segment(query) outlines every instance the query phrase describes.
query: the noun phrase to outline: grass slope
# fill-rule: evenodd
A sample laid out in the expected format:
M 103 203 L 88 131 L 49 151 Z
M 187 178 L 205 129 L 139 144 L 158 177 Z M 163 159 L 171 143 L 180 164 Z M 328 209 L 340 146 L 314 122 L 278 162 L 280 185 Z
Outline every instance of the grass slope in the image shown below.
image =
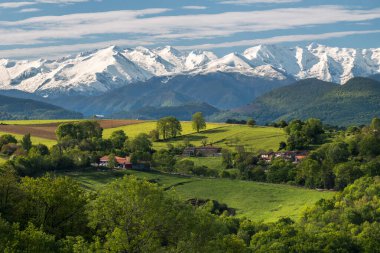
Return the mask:
M 74 172 L 65 174 L 77 180 L 86 187 L 93 190 L 98 190 L 105 184 L 110 182 L 127 174 L 137 176 L 138 178 L 155 181 L 167 190 L 173 190 L 184 200 L 195 198 L 213 199 L 226 204 L 231 207 L 237 209 L 237 216 L 242 217 L 247 217 L 253 220 L 258 221 L 262 220 L 267 221 L 274 221 L 282 217 L 290 217 L 295 219 L 299 218 L 302 211 L 305 207 L 313 204 L 321 198 L 330 198 L 335 194 L 331 192 L 322 192 L 285 185 L 279 185 L 236 180 L 220 179 L 191 178 L 155 173 L 132 171 L 114 172 L 110 171 L 106 172 L 92 171 L 88 172 Z
M 224 168 L 222 164 L 222 158 L 220 157 L 187 157 L 182 160 L 189 160 L 194 162 L 195 166 L 205 166 L 209 168 L 220 170 L 223 170 Z
M 192 144 L 196 146 L 201 146 L 203 139 L 207 138 L 209 143 L 211 142 L 215 145 L 224 148 L 235 149 L 236 144 L 245 146 L 246 149 L 251 150 L 268 150 L 270 149 L 277 150 L 280 142 L 285 140 L 286 136 L 283 130 L 281 129 L 269 127 L 254 127 L 254 128 L 243 125 L 230 125 L 215 123 L 208 123 L 206 130 L 199 133 L 194 132 L 192 128 L 191 122 L 181 122 L 183 130 L 182 133 L 183 135 L 174 139 L 154 143 L 154 148 L 159 149 L 166 148 L 168 143 L 175 145 L 182 144 L 186 137 L 190 142 Z M 151 121 L 149 122 L 142 123 L 135 125 L 131 125 L 115 128 L 105 129 L 103 134 L 104 138 L 108 138 L 114 130 L 124 130 L 128 137 L 132 138 L 141 133 L 147 133 L 156 128 L 156 121 Z

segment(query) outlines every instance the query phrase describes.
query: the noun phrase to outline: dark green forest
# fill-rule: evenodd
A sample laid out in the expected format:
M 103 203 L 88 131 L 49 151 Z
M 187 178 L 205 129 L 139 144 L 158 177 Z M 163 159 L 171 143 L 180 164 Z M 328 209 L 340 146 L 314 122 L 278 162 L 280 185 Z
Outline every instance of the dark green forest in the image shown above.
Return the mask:
M 11 97 L 0 95 L 0 120 L 16 120 L 39 119 L 76 119 L 83 118 L 82 114 L 64 109 L 60 107 L 37 101 L 29 99 L 24 99 Z
M 250 116 L 254 118 L 261 124 L 276 121 L 281 119 L 289 121 L 295 119 L 305 119 L 312 117 L 321 119 L 324 123 L 341 126 L 345 126 L 367 124 L 373 116 L 379 116 L 380 106 L 380 83 L 375 80 L 367 78 L 353 78 L 343 85 L 339 85 L 314 79 L 310 79 L 302 80 L 290 85 L 273 90 L 256 99 L 252 104 L 227 113 L 227 115 L 220 115 L 219 119 L 225 117 L 231 116 L 238 117 L 239 115 Z

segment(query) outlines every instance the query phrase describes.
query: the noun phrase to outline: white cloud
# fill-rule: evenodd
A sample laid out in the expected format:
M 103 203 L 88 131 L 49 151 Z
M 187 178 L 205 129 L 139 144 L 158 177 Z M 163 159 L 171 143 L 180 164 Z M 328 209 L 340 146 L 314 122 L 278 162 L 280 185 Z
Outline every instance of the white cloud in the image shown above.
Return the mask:
M 182 9 L 195 10 L 203 10 L 208 8 L 205 6 L 183 6 Z
M 247 46 L 249 47 L 261 44 L 273 44 L 289 42 L 314 41 L 335 38 L 344 37 L 354 35 L 360 35 L 369 34 L 380 33 L 380 30 L 367 30 L 365 31 L 352 31 L 336 32 L 317 34 L 308 34 L 292 35 L 278 36 L 267 38 L 262 38 L 250 40 L 243 40 L 239 41 L 229 42 L 210 44 L 205 44 L 186 46 L 177 46 L 176 48 L 185 50 L 200 49 L 206 49 L 225 48 Z
M 242 5 L 256 4 L 258 3 L 273 4 L 290 3 L 302 2 L 301 1 L 303 0 L 226 0 L 219 3 L 223 4 L 227 4 Z
M 36 3 L 34 2 L 6 2 L 4 3 L 0 3 L 0 8 L 17 8 L 33 5 Z
M 340 6 L 313 6 L 305 8 L 281 8 L 268 10 L 237 12 L 228 12 L 213 14 L 203 14 L 174 16 L 162 15 L 170 9 L 125 10 L 93 13 L 81 13 L 59 16 L 47 16 L 35 17 L 18 21 L 0 21 L 0 33 L 2 37 L 0 45 L 29 44 L 40 44 L 57 41 L 61 39 L 82 39 L 91 36 L 99 36 L 109 34 L 119 34 L 128 38 L 151 36 L 156 39 L 158 43 L 169 40 L 204 39 L 231 36 L 238 33 L 251 33 L 265 31 L 282 30 L 343 22 L 363 22 L 380 18 L 380 8 L 365 10 L 356 10 L 344 8 Z
M 23 9 L 22 9 L 18 12 L 23 13 L 37 12 L 41 10 L 37 8 L 25 8 Z
M 40 4 L 69 4 L 83 2 L 87 2 L 91 0 L 34 0 L 32 1 L 13 2 L 10 2 L 0 3 L 0 8 L 19 8 L 33 5 Z

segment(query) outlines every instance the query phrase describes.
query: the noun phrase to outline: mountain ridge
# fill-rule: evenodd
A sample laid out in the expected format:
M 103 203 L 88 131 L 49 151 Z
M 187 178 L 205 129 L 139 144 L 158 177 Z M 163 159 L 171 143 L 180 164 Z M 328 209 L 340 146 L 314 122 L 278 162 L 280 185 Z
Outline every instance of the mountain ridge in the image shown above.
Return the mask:
M 70 95 L 94 96 L 135 83 L 145 82 L 155 77 L 171 77 L 181 75 L 206 75 L 219 72 L 226 73 L 234 73 L 269 80 L 284 80 L 290 78 L 297 80 L 312 78 L 343 84 L 353 77 L 360 76 L 365 77 L 380 74 L 380 48 L 368 49 L 358 49 L 330 47 L 312 43 L 304 47 L 289 47 L 274 45 L 259 45 L 247 49 L 242 53 L 231 53 L 219 58 L 214 52 L 198 50 L 188 51 L 181 51 L 169 46 L 153 49 L 141 47 L 125 49 L 115 46 L 83 53 L 54 60 L 17 61 L 0 59 L 0 90 L 6 90 L 15 89 L 47 97 Z

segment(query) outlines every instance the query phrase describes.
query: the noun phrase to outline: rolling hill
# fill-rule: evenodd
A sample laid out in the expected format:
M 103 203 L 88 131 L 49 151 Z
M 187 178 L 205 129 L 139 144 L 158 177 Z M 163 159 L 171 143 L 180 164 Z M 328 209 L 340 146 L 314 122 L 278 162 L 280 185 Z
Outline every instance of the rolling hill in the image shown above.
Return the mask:
M 255 118 L 260 123 L 264 123 L 276 121 L 281 119 L 288 120 L 299 118 L 304 119 L 312 117 L 319 118 L 324 122 L 329 124 L 345 126 L 355 124 L 367 124 L 374 116 L 380 116 L 380 82 L 367 78 L 353 78 L 344 85 L 339 85 L 314 79 L 308 79 L 297 82 L 294 84 L 274 90 L 258 98 L 252 104 L 232 111 L 230 115 L 242 115 Z
M 23 99 L 11 97 L 0 95 L 0 119 L 3 120 L 29 119 L 76 119 L 84 117 L 82 114 L 64 109 L 63 108 L 46 103 L 33 100 L 29 99 Z

